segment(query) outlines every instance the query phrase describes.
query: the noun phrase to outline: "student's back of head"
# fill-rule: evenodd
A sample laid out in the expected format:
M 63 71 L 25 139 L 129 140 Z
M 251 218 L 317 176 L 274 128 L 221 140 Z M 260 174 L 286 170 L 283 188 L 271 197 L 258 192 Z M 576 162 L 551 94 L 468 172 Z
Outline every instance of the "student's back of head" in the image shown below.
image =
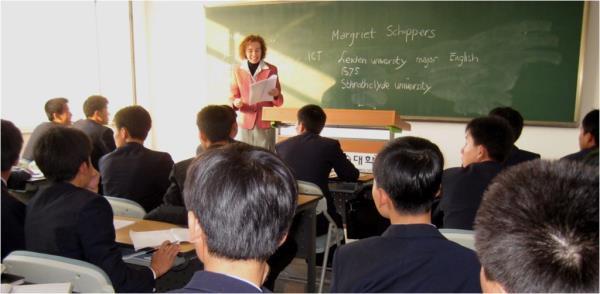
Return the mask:
M 586 115 L 582 121 L 579 139 L 580 143 L 580 148 L 583 149 L 594 147 L 598 147 L 599 122 L 599 110 L 595 109 L 586 114 Z
M 391 198 L 397 211 L 406 214 L 421 214 L 429 212 L 435 195 L 440 188 L 444 163 L 443 155 L 437 146 L 428 140 L 416 137 L 403 137 L 394 140 L 387 144 L 377 157 L 373 167 L 374 178 L 377 186 L 385 191 Z
M 201 134 L 201 136 L 205 136 L 210 142 L 216 142 L 229 140 L 231 135 L 234 130 L 234 126 L 236 126 L 236 113 L 232 108 L 226 105 L 210 105 L 203 108 L 197 115 L 196 123 Z
M 508 123 L 503 119 L 496 117 L 480 117 L 472 120 L 466 125 L 467 138 L 470 136 L 475 147 L 479 146 L 483 146 L 490 159 L 499 162 L 503 162 L 508 156 L 514 141 L 511 129 Z M 465 154 L 463 154 L 463 166 L 467 166 L 469 164 L 465 164 Z M 466 149 L 468 142 L 464 149 Z
M 7 120 L 1 119 L 1 171 L 10 171 L 12 166 L 16 164 L 18 160 L 21 149 L 23 145 L 23 140 L 22 135 L 19 129 L 11 122 Z
M 475 220 L 476 241 L 475 245 L 483 268 L 482 285 L 484 292 L 497 292 L 503 290 L 509 292 L 598 292 L 598 224 L 598 193 L 598 170 L 573 161 L 530 161 L 506 170 L 496 177 L 485 194 Z
M 152 120 L 150 115 L 148 111 L 141 106 L 136 105 L 134 106 L 130 106 L 123 108 L 116 113 L 114 117 L 114 121 L 117 129 L 119 132 L 123 129 L 126 129 L 130 137 L 136 139 L 141 140 L 145 140 L 152 125 Z
M 68 99 L 60 97 L 59 98 L 55 98 L 48 100 L 45 104 L 44 109 L 46 114 L 49 121 L 67 125 L 71 124 L 71 114 L 68 105 Z
M 320 134 L 325 125 L 327 117 L 325 113 L 321 107 L 317 105 L 307 105 L 298 110 L 297 117 L 298 123 L 303 125 L 305 131 L 315 134 Z
M 204 243 L 212 256 L 230 261 L 251 260 L 264 262 L 273 254 L 287 233 L 295 212 L 297 195 L 296 183 L 290 171 L 279 158 L 267 150 L 242 143 L 232 143 L 219 148 L 209 149 L 202 153 L 189 167 L 184 190 L 185 205 L 193 214 L 203 231 Z
M 34 149 L 34 157 L 37 165 L 47 179 L 57 182 L 64 181 L 70 181 L 76 176 L 82 163 L 89 163 L 91 166 L 90 158 L 92 147 L 91 141 L 87 135 L 78 129 L 63 127 L 56 127 L 50 129 L 41 136 Z
M 490 116 L 496 116 L 506 120 L 509 124 L 511 128 L 513 135 L 513 139 L 516 143 L 522 132 L 523 126 L 523 118 L 520 113 L 516 110 L 510 107 L 499 107 L 492 109 L 489 113 Z

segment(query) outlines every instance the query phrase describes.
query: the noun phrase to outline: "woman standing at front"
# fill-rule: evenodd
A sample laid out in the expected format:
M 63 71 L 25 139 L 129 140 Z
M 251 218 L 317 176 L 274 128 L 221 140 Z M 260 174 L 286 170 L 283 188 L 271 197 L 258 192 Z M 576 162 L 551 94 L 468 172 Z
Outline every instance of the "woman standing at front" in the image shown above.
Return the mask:
M 239 47 L 239 53 L 242 61 L 239 67 L 235 67 L 233 71 L 233 81 L 231 85 L 231 98 L 234 109 L 239 110 L 243 113 L 243 120 L 241 127 L 242 141 L 252 145 L 263 147 L 274 151 L 275 139 L 275 129 L 272 128 L 269 121 L 262 121 L 262 107 L 280 106 L 284 103 L 279 80 L 277 77 L 276 87 L 268 92 L 268 95 L 273 96 L 273 101 L 267 101 L 259 102 L 253 105 L 249 105 L 250 91 L 251 85 L 257 82 L 278 74 L 276 67 L 264 61 L 266 55 L 267 49 L 263 38 L 257 35 L 248 35 L 241 43 Z

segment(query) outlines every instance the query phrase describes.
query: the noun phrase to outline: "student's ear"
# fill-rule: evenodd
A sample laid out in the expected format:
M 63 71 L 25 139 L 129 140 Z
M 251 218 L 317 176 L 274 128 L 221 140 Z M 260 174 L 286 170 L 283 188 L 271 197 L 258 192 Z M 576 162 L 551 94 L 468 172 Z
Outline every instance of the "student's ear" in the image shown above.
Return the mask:
M 278 246 L 281 246 L 287 239 L 288 234 L 286 233 L 279 242 Z
M 238 130 L 238 126 L 237 122 L 234 122 L 233 126 L 232 124 L 232 128 L 229 135 L 230 138 L 233 139 L 237 136 Z
M 484 160 L 488 158 L 488 152 L 486 148 L 483 144 L 481 144 L 476 146 L 477 150 L 477 159 L 479 162 Z
M 376 208 L 380 215 L 384 217 L 385 218 L 389 218 L 390 201 L 388 194 L 382 189 L 374 185 L 372 190 L 372 194 L 373 198 Z
M 203 145 L 207 143 L 208 141 L 208 139 L 204 132 L 200 131 L 199 134 L 200 141 L 201 141 Z
M 208 252 L 205 242 L 205 236 L 197 218 L 192 211 L 188 211 L 188 234 L 190 243 L 194 244 L 196 251 L 196 253 L 200 260 L 203 260 L 206 256 Z
M 304 132 L 305 130 L 305 128 L 303 124 L 304 123 L 298 122 L 296 126 L 296 130 L 297 134 L 300 134 Z
M 481 267 L 480 274 L 480 282 L 481 288 L 483 293 L 507 293 L 503 286 L 501 284 L 496 281 L 488 279 L 484 269 L 485 268 Z

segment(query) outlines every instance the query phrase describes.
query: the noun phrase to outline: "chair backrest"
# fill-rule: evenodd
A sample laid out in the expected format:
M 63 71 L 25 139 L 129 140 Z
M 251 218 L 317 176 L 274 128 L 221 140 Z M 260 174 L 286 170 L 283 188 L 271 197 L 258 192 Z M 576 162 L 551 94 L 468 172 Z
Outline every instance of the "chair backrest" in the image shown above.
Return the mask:
M 90 263 L 78 260 L 59 256 L 27 251 L 13 251 L 2 261 L 6 268 L 4 272 L 24 277 L 27 282 L 36 284 L 47 283 L 58 283 L 69 282 L 72 284 L 74 292 L 93 292 L 114 293 L 114 289 L 110 280 L 106 273 L 100 268 Z
M 146 214 L 146 212 L 142 206 L 134 201 L 127 199 L 118 197 L 104 196 L 109 202 L 112 208 L 114 216 L 121 216 L 139 218 L 143 218 Z
M 475 244 L 474 235 L 474 230 L 448 229 L 439 229 L 440 233 L 442 233 L 446 238 L 463 246 L 470 249 L 475 250 L 474 242 Z

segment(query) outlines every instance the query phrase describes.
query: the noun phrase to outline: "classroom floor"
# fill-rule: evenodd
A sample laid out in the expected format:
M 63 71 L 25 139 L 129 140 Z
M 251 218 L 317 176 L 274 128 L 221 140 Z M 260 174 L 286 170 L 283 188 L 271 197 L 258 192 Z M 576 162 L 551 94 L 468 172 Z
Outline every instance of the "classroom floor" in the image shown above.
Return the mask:
M 307 264 L 304 259 L 295 258 L 285 270 L 281 272 L 275 283 L 275 293 L 301 293 L 305 292 Z M 325 293 L 329 293 L 331 274 L 330 268 L 326 273 L 323 291 Z M 317 276 L 315 289 L 318 290 L 318 284 L 320 280 L 321 267 L 317 265 Z

